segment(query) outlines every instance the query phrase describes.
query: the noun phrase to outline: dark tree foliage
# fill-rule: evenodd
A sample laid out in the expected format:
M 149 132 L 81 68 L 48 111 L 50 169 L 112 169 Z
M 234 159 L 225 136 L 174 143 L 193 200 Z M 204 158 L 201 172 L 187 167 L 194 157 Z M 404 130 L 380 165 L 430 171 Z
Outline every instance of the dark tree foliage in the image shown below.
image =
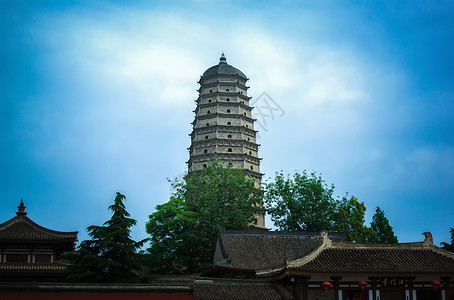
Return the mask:
M 182 181 L 175 181 L 173 185 L 176 191 L 168 202 L 156 207 L 156 211 L 149 216 L 149 220 L 146 225 L 146 229 L 150 236 L 151 246 L 148 250 L 152 257 L 154 257 L 155 271 L 162 273 L 191 273 L 210 265 L 212 260 L 219 228 L 227 230 L 239 230 L 248 229 L 250 224 L 254 219 L 254 214 L 260 210 L 262 195 L 262 191 L 254 186 L 254 180 L 244 175 L 243 170 L 222 166 L 218 161 L 214 161 L 199 174 L 187 174 Z
M 362 243 L 366 243 L 371 242 L 375 240 L 375 235 L 371 228 L 364 225 L 365 220 L 364 219 L 366 211 L 366 207 L 364 203 L 359 201 L 356 197 L 352 196 L 349 198 L 346 196 L 339 201 L 337 201 L 337 205 L 335 210 L 333 214 L 333 219 L 334 223 L 332 229 L 333 231 L 342 232 L 346 232 L 349 236 L 352 241 Z
M 134 282 L 140 280 L 138 275 L 140 268 L 137 261 L 138 256 L 137 251 L 144 244 L 145 240 L 137 242 L 130 238 L 130 228 L 136 224 L 136 220 L 132 219 L 127 211 L 124 204 L 125 196 L 117 192 L 114 202 L 109 208 L 113 213 L 111 219 L 107 221 L 101 226 L 92 225 L 87 228 L 88 234 L 92 239 L 83 241 L 78 249 L 78 253 L 71 256 L 70 258 L 73 265 L 70 268 L 71 275 L 69 277 L 70 280 L 80 282 Z
M 382 243 L 397 243 L 398 241 L 397 237 L 394 234 L 393 229 L 389 222 L 388 218 L 385 216 L 384 211 L 377 207 L 375 213 L 372 218 L 371 227 L 375 235 L 375 239 L 371 242 Z
M 301 173 L 295 173 L 292 178 L 288 175 L 284 176 L 282 172 L 276 174 L 274 182 L 265 184 L 265 195 L 264 199 L 266 211 L 270 214 L 275 226 L 280 230 L 285 231 L 313 231 L 330 230 L 333 225 L 334 211 L 336 204 L 333 198 L 334 185 L 328 186 L 322 178 L 315 173 L 308 174 L 304 171 Z
M 290 175 L 284 176 L 282 172 L 276 174 L 274 181 L 265 184 L 265 207 L 278 230 L 289 231 L 319 231 L 324 230 L 342 232 L 346 232 L 352 241 L 361 243 L 392 242 L 397 241 L 387 219 L 382 211 L 375 216 L 372 228 L 364 225 L 366 206 L 354 196 L 348 197 L 348 195 L 340 199 L 333 199 L 334 185 L 329 185 L 315 172 L 309 174 L 304 171 L 300 173 L 296 172 L 291 178 Z
M 451 239 L 451 243 L 450 244 L 446 242 L 441 242 L 442 248 L 448 251 L 453 252 L 454 252 L 454 228 L 450 228 Z

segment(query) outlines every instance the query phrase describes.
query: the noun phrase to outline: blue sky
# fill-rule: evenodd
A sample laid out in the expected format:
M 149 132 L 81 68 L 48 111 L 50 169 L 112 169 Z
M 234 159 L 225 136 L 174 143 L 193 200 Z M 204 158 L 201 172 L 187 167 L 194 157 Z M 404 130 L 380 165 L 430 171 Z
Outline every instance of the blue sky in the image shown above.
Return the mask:
M 377 205 L 383 209 L 401 242 L 421 241 L 423 231 L 431 231 L 437 244 L 450 239 L 449 228 L 454 226 L 454 18 L 454 2 L 449 1 L 198 1 L 0 1 L 0 143 L 0 223 L 13 217 L 22 197 L 30 217 L 43 226 L 62 231 L 80 230 L 79 241 L 87 238 L 85 228 L 90 225 L 101 224 L 111 216 L 107 209 L 118 190 L 127 196 L 126 206 L 138 223 L 132 234 L 137 239 L 147 237 L 143 226 L 156 205 L 167 201 L 171 191 L 167 179 L 181 176 L 185 171 L 198 79 L 204 70 L 217 63 L 221 52 L 225 52 L 228 62 L 249 76 L 250 94 L 258 107 L 264 104 L 259 96 L 264 92 L 283 110 L 258 126 L 262 172 L 272 178 L 277 171 L 316 170 L 329 183 L 334 183 L 336 195 L 353 194 L 366 204 L 368 224 Z

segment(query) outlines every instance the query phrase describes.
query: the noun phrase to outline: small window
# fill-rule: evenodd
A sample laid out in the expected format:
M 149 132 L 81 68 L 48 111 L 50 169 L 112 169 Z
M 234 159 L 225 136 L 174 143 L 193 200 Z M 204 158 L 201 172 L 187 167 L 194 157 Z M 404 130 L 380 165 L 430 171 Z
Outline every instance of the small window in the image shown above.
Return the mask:
M 252 155 L 252 151 L 249 151 L 249 155 Z
M 246 128 L 248 128 L 248 125 L 246 125 Z
M 206 123 L 206 126 L 209 126 L 209 123 Z
M 229 102 L 230 100 L 230 98 L 227 98 L 226 101 Z
M 208 114 L 212 113 L 208 110 L 207 113 Z
M 212 93 L 212 90 L 209 90 L 210 93 Z
M 228 148 L 228 152 L 232 152 L 232 148 Z
M 203 168 L 207 168 L 207 165 L 205 164 L 203 164 Z
M 232 138 L 232 135 L 228 135 L 228 138 Z
M 246 112 L 242 113 L 245 115 L 243 116 L 246 116 Z
M 253 170 L 253 166 L 252 167 L 251 165 L 250 170 Z
M 240 94 L 243 94 L 242 90 L 241 92 L 240 90 Z
M 231 125 L 231 122 L 227 122 L 227 125 Z
M 208 102 L 211 103 L 213 101 L 210 99 L 208 99 Z
M 227 109 L 227 113 L 230 113 L 231 112 L 230 109 Z
M 207 149 L 204 149 L 204 153 L 207 153 L 208 152 Z
M 227 89 L 226 87 L 226 91 L 229 91 L 228 87 Z
M 205 136 L 205 139 L 208 139 L 208 136 Z
M 233 167 L 233 164 L 231 163 L 228 164 L 229 167 Z
M 247 140 L 250 141 L 250 138 L 248 136 Z

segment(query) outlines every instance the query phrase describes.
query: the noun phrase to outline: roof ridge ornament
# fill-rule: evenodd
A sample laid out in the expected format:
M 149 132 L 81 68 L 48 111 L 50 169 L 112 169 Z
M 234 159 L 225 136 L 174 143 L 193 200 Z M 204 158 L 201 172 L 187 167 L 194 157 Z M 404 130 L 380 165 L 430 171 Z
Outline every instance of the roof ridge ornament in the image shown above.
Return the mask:
M 23 215 L 23 216 L 27 215 L 27 212 L 25 212 L 26 206 L 24 205 L 23 198 L 21 198 L 21 202 L 20 203 L 18 207 L 17 205 L 18 211 L 15 213 L 19 216 Z
M 224 52 L 222 52 L 220 59 L 220 60 L 219 64 L 226 63 L 226 58 Z

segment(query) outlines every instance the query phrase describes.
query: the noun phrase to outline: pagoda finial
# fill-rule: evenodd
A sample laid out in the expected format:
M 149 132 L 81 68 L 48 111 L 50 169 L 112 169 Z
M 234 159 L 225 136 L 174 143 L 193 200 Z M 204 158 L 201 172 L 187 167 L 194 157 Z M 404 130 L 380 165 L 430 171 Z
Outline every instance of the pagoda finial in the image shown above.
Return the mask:
M 26 206 L 24 205 L 23 198 L 21 198 L 21 200 L 20 205 L 16 208 L 18 208 L 18 211 L 16 213 L 18 216 L 23 215 L 27 215 L 27 211 L 26 213 L 25 210 Z
M 220 59 L 220 65 L 222 63 L 226 63 L 226 58 L 224 54 L 224 52 L 222 52 Z

